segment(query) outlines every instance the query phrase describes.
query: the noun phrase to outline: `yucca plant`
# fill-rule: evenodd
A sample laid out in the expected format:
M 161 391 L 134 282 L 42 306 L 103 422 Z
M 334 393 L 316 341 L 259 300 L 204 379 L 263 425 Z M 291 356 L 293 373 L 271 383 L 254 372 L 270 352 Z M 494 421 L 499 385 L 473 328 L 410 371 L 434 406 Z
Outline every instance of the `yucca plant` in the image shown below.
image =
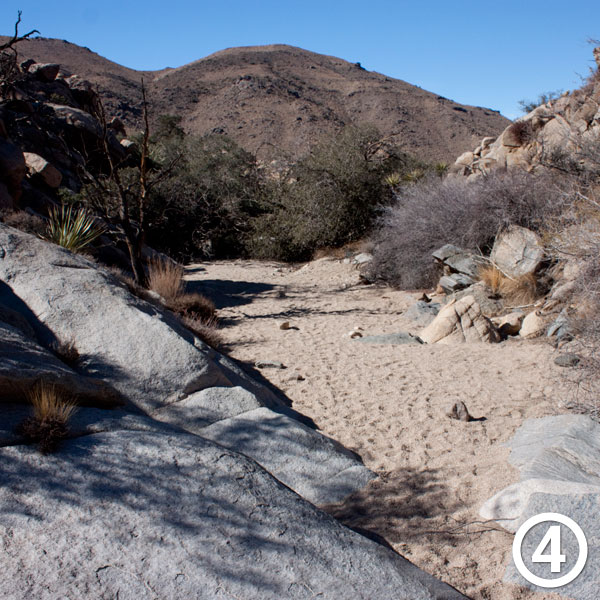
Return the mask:
M 59 208 L 54 206 L 50 211 L 46 234 L 42 237 L 45 239 L 72 251 L 76 252 L 81 250 L 90 244 L 103 233 L 103 229 L 97 225 L 93 216 L 83 209 L 74 210 L 72 206 L 65 206 L 64 204 Z

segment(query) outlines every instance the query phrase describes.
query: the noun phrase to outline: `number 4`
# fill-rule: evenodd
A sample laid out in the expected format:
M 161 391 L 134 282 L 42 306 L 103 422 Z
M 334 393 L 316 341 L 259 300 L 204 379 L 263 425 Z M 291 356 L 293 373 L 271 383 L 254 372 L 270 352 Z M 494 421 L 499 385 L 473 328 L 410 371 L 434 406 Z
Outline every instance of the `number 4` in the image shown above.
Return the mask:
M 550 527 L 534 552 L 532 556 L 532 562 L 537 563 L 550 563 L 552 573 L 557 573 L 561 571 L 561 564 L 567 561 L 564 554 L 561 554 L 561 529 L 559 525 Z M 550 554 L 542 554 L 549 544 L 550 546 Z

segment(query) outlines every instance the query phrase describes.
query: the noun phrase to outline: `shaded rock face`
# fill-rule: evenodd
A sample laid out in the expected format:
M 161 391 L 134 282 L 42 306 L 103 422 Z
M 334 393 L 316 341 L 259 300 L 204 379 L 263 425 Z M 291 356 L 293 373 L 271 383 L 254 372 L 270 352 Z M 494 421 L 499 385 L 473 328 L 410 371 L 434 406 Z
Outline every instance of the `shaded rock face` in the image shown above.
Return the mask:
M 26 61 L 20 66 L 23 70 L 10 98 L 0 99 L 0 184 L 6 186 L 14 207 L 31 207 L 41 213 L 57 199 L 55 191 L 61 184 L 74 191 L 79 191 L 85 171 L 96 175 L 106 170 L 107 166 L 104 156 L 104 131 L 97 117 L 98 98 L 90 83 L 76 78 L 65 78 L 57 63 L 33 63 Z M 113 128 L 107 130 L 107 146 L 117 163 L 126 159 L 126 150 L 118 143 Z M 24 180 L 26 174 L 23 152 L 27 160 L 28 178 Z
M 538 107 L 506 128 L 502 134 L 496 138 L 484 138 L 481 144 L 472 152 L 465 153 L 458 158 L 450 170 L 451 173 L 467 176 L 479 176 L 498 168 L 503 169 L 516 166 L 531 171 L 539 165 L 542 157 L 546 157 L 556 150 L 564 151 L 575 154 L 587 144 L 596 143 L 600 136 L 600 78 L 596 74 L 584 88 L 565 94 Z M 600 53 L 600 48 L 595 48 L 594 53 L 595 59 Z
M 212 599 L 221 596 L 249 599 L 307 598 L 307 590 L 324 598 L 395 598 L 409 600 L 458 599 L 464 596 L 426 574 L 394 552 L 351 531 L 288 490 L 249 459 L 195 436 L 169 433 L 118 432 L 93 435 L 66 442 L 61 453 L 50 458 L 21 446 L 0 449 L 0 529 L 11 534 L 3 536 L 3 576 L 0 580 L 1 598 L 120 598 L 124 600 L 160 598 Z
M 426 343 L 438 343 L 447 344 L 469 342 L 496 342 L 500 340 L 495 328 L 489 319 L 483 315 L 479 306 L 473 296 L 466 296 L 458 300 L 451 300 L 443 307 L 435 318 L 418 336 Z

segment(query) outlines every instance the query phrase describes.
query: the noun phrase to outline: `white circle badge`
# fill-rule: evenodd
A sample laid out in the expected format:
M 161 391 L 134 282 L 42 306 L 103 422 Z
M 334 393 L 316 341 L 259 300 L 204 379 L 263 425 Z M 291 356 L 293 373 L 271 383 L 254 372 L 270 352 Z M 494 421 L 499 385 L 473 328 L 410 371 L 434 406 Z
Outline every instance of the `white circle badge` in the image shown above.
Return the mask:
M 583 531 L 577 523 L 570 518 L 559 513 L 541 513 L 530 518 L 521 525 L 514 538 L 512 552 L 515 565 L 520 574 L 528 581 L 540 587 L 551 588 L 558 588 L 571 582 L 580 574 L 586 563 L 588 555 L 588 544 Z M 576 538 L 579 546 L 579 554 L 575 563 L 569 572 L 557 578 L 548 579 L 537 576 L 530 571 L 525 564 L 522 555 L 522 544 L 525 536 L 534 526 L 544 522 L 560 523 L 572 531 Z M 531 557 L 531 561 L 537 563 L 548 563 L 552 573 L 560 573 L 562 564 L 566 562 L 566 556 L 561 553 L 561 534 L 560 525 L 549 526 L 544 536 Z M 549 546 L 550 552 L 544 553 Z

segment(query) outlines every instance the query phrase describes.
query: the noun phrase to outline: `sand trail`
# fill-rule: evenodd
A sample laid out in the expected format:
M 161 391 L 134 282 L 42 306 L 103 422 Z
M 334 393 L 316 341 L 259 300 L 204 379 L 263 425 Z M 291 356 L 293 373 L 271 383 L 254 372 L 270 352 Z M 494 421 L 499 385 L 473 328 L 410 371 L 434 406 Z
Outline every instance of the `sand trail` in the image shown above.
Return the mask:
M 512 536 L 493 524 L 481 522 L 478 511 L 481 504 L 500 489 L 518 480 L 518 472 L 507 463 L 508 449 L 503 446 L 525 419 L 565 412 L 561 405 L 568 392 L 558 367 L 553 364 L 554 349 L 542 341 L 508 341 L 501 344 L 423 345 L 370 345 L 350 339 L 348 333 L 360 326 L 362 335 L 420 331 L 401 315 L 422 294 L 360 284 L 357 269 L 336 259 L 324 258 L 298 268 L 271 262 L 243 261 L 221 261 L 190 266 L 187 278 L 216 301 L 223 324 L 222 333 L 233 357 L 250 364 L 260 360 L 281 361 L 286 369 L 264 369 L 261 373 L 290 398 L 295 409 L 311 418 L 320 430 L 359 454 L 366 465 L 380 477 L 341 505 L 323 507 L 346 524 L 378 535 L 414 563 L 473 598 L 497 600 L 553 598 L 500 582 L 510 557 Z M 463 401 L 477 421 L 466 423 L 447 418 L 446 411 L 457 400 Z M 291 329 L 279 329 L 283 321 L 289 321 Z

